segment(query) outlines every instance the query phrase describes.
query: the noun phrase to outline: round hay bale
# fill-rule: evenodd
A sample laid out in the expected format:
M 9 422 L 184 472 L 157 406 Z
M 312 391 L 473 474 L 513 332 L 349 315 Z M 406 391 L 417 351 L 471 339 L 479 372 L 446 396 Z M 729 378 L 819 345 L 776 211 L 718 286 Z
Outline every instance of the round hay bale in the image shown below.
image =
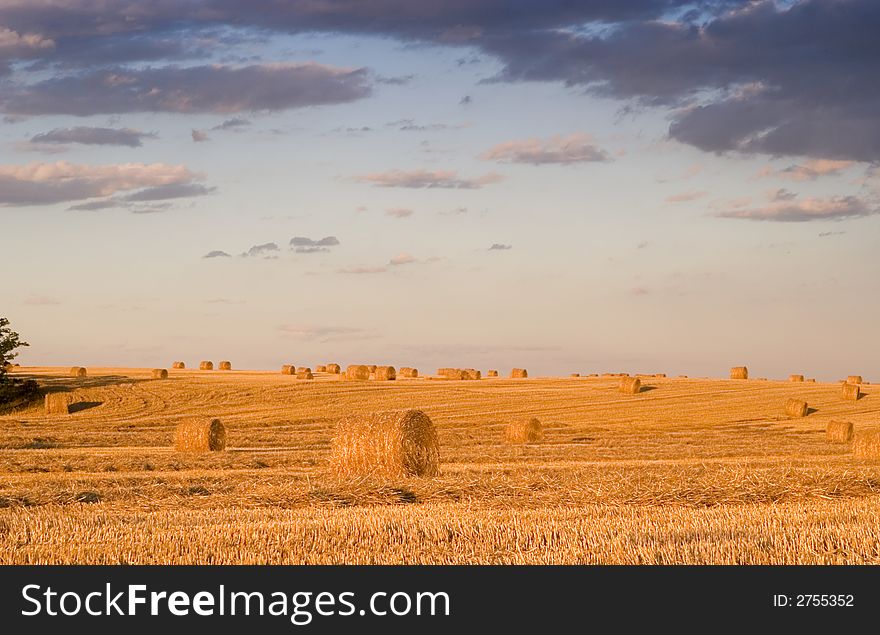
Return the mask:
M 373 373 L 375 380 L 382 381 L 389 381 L 396 380 L 396 369 L 392 366 L 377 366 Z
M 219 370 L 224 371 L 228 371 L 232 370 L 232 366 L 230 361 L 220 361 L 219 366 Z
M 543 439 L 543 426 L 537 418 L 531 418 L 529 419 L 512 422 L 507 425 L 504 432 L 505 441 L 510 444 L 540 443 Z
M 510 374 L 510 378 L 528 378 L 528 374 L 526 369 L 522 368 L 513 368 Z
M 443 367 L 445 368 L 438 368 L 436 375 L 442 377 L 447 375 L 449 371 L 452 371 L 457 369 Z
M 296 375 L 297 379 L 311 380 L 315 377 L 309 368 L 305 368 L 305 369 L 297 371 Z
M 637 377 L 630 377 L 626 376 L 621 378 L 619 385 L 619 392 L 626 394 L 637 394 L 641 392 L 641 380 Z
M 345 417 L 339 422 L 332 444 L 330 465 L 333 472 L 340 476 L 381 476 L 389 478 L 399 478 L 413 476 L 436 476 L 439 472 L 439 444 L 435 428 L 430 418 L 420 410 L 370 413 Z
M 570 376 L 572 378 L 578 378 L 581 376 L 580 373 L 571 373 Z
M 665 378 L 667 377 L 666 373 L 656 373 L 652 376 L 655 378 Z
M 451 380 L 463 380 L 467 379 L 466 372 L 460 369 L 451 368 L 445 369 L 444 378 Z
M 678 375 L 677 377 L 680 379 L 684 379 L 688 378 L 688 375 Z
M 341 368 L 339 364 L 332 363 L 326 365 L 326 372 L 333 374 L 341 374 Z
M 199 367 L 200 370 L 205 371 L 212 371 L 214 368 L 213 362 L 209 361 L 201 361 Z
M 74 401 L 72 394 L 65 392 L 54 392 L 45 394 L 44 404 L 45 414 L 52 415 L 62 414 L 66 415 L 69 414 L 69 407 Z
M 809 410 L 807 402 L 791 398 L 787 400 L 785 407 L 785 411 L 788 416 L 793 417 L 803 417 L 807 416 Z
M 482 377 L 481 371 L 476 369 L 469 368 L 464 370 L 465 378 L 471 380 L 480 380 Z
M 174 444 L 175 450 L 185 452 L 196 452 L 223 451 L 226 445 L 226 430 L 220 419 L 193 419 L 179 424 L 176 428 L 174 436 Z
M 306 371 L 311 372 L 311 368 L 309 367 L 297 367 L 296 370 L 297 373 L 306 372 Z
M 283 365 L 281 368 L 281 374 L 286 375 L 296 375 L 296 369 L 295 365 Z
M 405 378 L 418 378 L 418 370 L 414 368 L 408 367 L 402 367 L 399 371 L 399 376 Z
M 496 370 L 492 369 L 487 371 L 487 377 L 498 377 L 500 373 Z
M 863 379 L 861 375 L 851 375 L 846 379 L 847 383 L 854 384 L 861 384 L 863 383 Z
M 346 379 L 362 381 L 369 380 L 370 376 L 370 372 L 368 366 L 362 365 L 349 365 L 346 370 Z
M 744 365 L 739 367 L 734 367 L 730 368 L 730 379 L 738 379 L 743 380 L 748 379 L 748 369 Z
M 804 382 L 804 375 L 794 374 L 793 374 L 789 376 L 789 381 L 792 382 Z
M 854 427 L 851 422 L 837 421 L 830 421 L 826 428 L 826 434 L 828 441 L 838 443 L 846 443 L 852 440 L 854 432 Z
M 816 383 L 816 379 L 814 378 L 808 378 L 804 381 L 807 383 Z
M 315 372 L 321 373 L 325 373 L 326 371 L 326 365 L 317 365 L 315 368 Z
M 857 401 L 860 397 L 860 386 L 857 384 L 845 383 L 840 387 L 842 388 L 841 393 L 843 399 L 848 400 Z
M 153 379 L 168 379 L 168 369 L 152 369 L 151 374 Z
M 173 362 L 172 367 L 174 369 L 185 369 L 186 367 L 185 363 L 182 361 L 177 361 Z
M 75 366 L 70 368 L 69 373 L 70 377 L 87 377 L 87 372 L 86 368 L 82 367 Z
M 880 431 L 874 430 L 872 431 L 861 431 L 855 434 L 853 438 L 853 454 L 855 458 L 880 459 Z
M 377 367 L 377 365 L 367 365 L 368 368 L 370 373 L 374 373 L 376 371 Z

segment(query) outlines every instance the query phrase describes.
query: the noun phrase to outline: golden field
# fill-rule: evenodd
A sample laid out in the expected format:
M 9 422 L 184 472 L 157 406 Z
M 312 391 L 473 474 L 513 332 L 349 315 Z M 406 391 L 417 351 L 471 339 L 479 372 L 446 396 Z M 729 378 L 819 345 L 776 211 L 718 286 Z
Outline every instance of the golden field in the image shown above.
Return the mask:
M 272 372 L 172 370 L 167 380 L 152 380 L 150 369 L 88 368 L 88 377 L 70 377 L 68 368 L 19 368 L 14 375 L 35 377 L 45 386 L 72 389 L 81 409 L 69 415 L 45 415 L 42 404 L 0 417 L 0 563 L 277 563 L 606 563 L 611 564 L 880 563 L 880 461 L 852 458 L 851 445 L 827 442 L 824 428 L 832 420 L 852 421 L 856 430 L 880 430 L 880 390 L 865 384 L 859 401 L 843 401 L 839 384 L 783 381 L 641 378 L 648 390 L 634 396 L 619 393 L 617 378 L 492 378 L 468 381 L 419 379 L 358 382 L 318 373 L 312 381 Z M 327 461 L 336 422 L 348 415 L 404 408 L 420 408 L 432 418 L 440 437 L 441 471 L 439 477 L 392 480 L 348 480 L 332 476 Z M 222 453 L 175 453 L 171 446 L 175 425 L 194 416 L 220 418 L 226 427 L 228 446 Z M 514 446 L 503 443 L 506 423 L 536 416 L 544 426 L 542 443 Z M 788 418 L 784 410 L 788 398 L 805 399 L 813 411 L 805 418 Z

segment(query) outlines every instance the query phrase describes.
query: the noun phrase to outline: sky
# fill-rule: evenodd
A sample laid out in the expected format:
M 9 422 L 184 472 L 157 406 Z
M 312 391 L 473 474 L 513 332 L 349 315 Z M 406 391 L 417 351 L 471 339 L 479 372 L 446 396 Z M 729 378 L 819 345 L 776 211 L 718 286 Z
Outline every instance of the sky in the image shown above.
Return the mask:
M 745 363 L 753 376 L 783 377 L 793 372 L 828 380 L 855 373 L 879 380 L 880 90 L 875 74 L 880 54 L 880 4 L 872 0 L 729 1 L 725 0 L 542 1 L 460 0 L 0 0 L 0 222 L 5 270 L 0 312 L 31 345 L 18 359 L 22 364 L 166 367 L 174 360 L 230 359 L 236 368 L 273 369 L 283 364 L 380 363 L 420 367 L 528 368 L 532 375 L 620 371 L 716 376 Z

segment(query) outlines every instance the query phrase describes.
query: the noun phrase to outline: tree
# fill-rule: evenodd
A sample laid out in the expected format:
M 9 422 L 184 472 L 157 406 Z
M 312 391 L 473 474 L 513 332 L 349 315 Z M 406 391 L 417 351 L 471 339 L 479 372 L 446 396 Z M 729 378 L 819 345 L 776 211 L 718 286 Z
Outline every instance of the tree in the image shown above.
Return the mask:
M 8 327 L 10 323 L 8 319 L 4 317 L 0 317 L 0 382 L 6 382 L 6 367 L 17 355 L 16 349 L 30 345 L 26 342 L 21 341 L 19 335 Z

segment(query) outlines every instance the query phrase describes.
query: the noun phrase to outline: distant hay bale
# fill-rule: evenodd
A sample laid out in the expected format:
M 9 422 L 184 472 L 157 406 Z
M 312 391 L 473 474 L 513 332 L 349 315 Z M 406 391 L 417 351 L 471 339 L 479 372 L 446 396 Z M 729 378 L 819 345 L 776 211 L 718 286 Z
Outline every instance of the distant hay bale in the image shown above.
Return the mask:
M 182 361 L 177 361 L 173 362 L 172 367 L 174 369 L 185 369 L 186 367 L 185 363 Z
M 653 376 L 653 377 L 658 378 L 665 378 L 668 376 L 664 373 L 655 373 Z
M 310 368 L 305 368 L 301 370 L 298 368 L 296 375 L 297 379 L 312 380 L 314 376 Z
M 153 379 L 168 379 L 168 369 L 152 369 L 151 374 Z
M 333 374 L 341 374 L 341 368 L 339 364 L 332 363 L 326 365 L 326 372 Z
M 374 372 L 374 376 L 375 380 L 382 381 L 389 381 L 396 380 L 396 369 L 392 366 L 377 366 Z
M 219 370 L 232 370 L 232 366 L 230 361 L 220 361 L 219 366 Z
M 377 367 L 377 365 L 367 365 L 368 368 L 370 373 L 374 373 L 376 371 Z
M 527 378 L 528 376 L 527 370 L 523 368 L 513 368 L 510 374 L 510 378 Z
M 471 380 L 479 380 L 482 378 L 482 374 L 480 370 L 470 368 L 464 370 L 465 378 Z
M 846 379 L 847 383 L 854 384 L 862 384 L 863 380 L 862 376 L 858 375 L 851 375 Z
M 677 377 L 681 379 L 685 379 L 688 378 L 688 375 L 678 375 Z
M 60 392 L 46 393 L 44 403 L 45 413 L 51 415 L 60 414 L 69 415 L 69 406 L 74 402 L 74 398 L 70 393 Z
M 802 375 L 797 374 L 793 374 L 789 376 L 789 381 L 792 382 L 804 382 L 804 376 Z
M 734 367 L 730 368 L 730 379 L 738 379 L 743 380 L 748 379 L 748 369 L 744 365 L 739 367 Z
M 816 383 L 816 379 L 814 378 L 808 378 L 804 381 L 807 383 Z
M 315 372 L 321 373 L 325 373 L 326 371 L 326 365 L 317 365 L 315 368 Z
M 638 394 L 641 390 L 641 380 L 637 377 L 630 377 L 626 376 L 621 378 L 619 386 L 619 392 L 626 394 Z
M 580 373 L 571 373 L 570 376 L 572 378 L 578 378 L 581 376 Z
M 598 373 L 591 373 L 587 375 L 587 377 L 592 378 L 598 377 L 599 376 Z
M 346 379 L 364 381 L 370 379 L 370 371 L 368 366 L 362 365 L 349 365 L 346 370 Z
M 841 395 L 844 400 L 848 400 L 857 401 L 860 397 L 860 386 L 856 384 L 844 383 L 841 388 Z
M 880 458 L 880 431 L 861 431 L 855 434 L 853 438 L 853 455 L 857 458 L 863 458 L 876 459 Z
M 515 444 L 538 443 L 543 440 L 543 426 L 537 418 L 530 419 L 517 421 L 509 423 L 506 427 L 504 433 L 506 443 Z
M 70 368 L 69 375 L 72 377 L 87 377 L 87 372 L 86 368 L 82 367 L 75 366 Z
M 295 375 L 296 373 L 296 369 L 295 365 L 283 365 L 281 368 L 281 374 L 288 375 Z
M 451 371 L 453 371 L 457 369 L 442 367 L 444 368 L 438 368 L 437 373 L 435 373 L 439 376 L 445 376 Z
M 309 367 L 296 367 L 296 373 L 299 373 L 307 371 L 311 372 L 311 368 Z
M 467 380 L 467 375 L 465 371 L 460 369 L 452 368 L 448 368 L 446 369 L 441 369 L 445 371 L 443 375 L 446 379 L 453 380 Z
M 808 406 L 807 402 L 791 398 L 787 400 L 785 407 L 785 411 L 788 416 L 793 417 L 805 417 L 808 413 Z
M 851 422 L 837 421 L 830 421 L 826 428 L 826 435 L 829 442 L 846 443 L 852 440 L 854 432 L 854 427 Z
M 439 472 L 439 444 L 435 428 L 430 418 L 420 410 L 370 413 L 345 417 L 338 423 L 331 451 L 331 468 L 338 476 L 380 476 L 388 478 L 399 478 L 413 476 L 436 476 Z
M 498 377 L 499 375 L 498 371 L 493 369 L 494 370 L 488 370 L 487 373 L 487 377 Z
M 176 428 L 174 438 L 174 446 L 176 451 L 195 452 L 222 451 L 226 445 L 226 431 L 220 419 L 193 419 L 179 424 Z
M 213 362 L 209 361 L 202 361 L 201 363 L 200 361 L 199 369 L 205 371 L 209 371 L 214 369 L 214 367 Z
M 418 370 L 414 368 L 410 367 L 402 367 L 399 371 L 399 376 L 406 378 L 418 378 Z

